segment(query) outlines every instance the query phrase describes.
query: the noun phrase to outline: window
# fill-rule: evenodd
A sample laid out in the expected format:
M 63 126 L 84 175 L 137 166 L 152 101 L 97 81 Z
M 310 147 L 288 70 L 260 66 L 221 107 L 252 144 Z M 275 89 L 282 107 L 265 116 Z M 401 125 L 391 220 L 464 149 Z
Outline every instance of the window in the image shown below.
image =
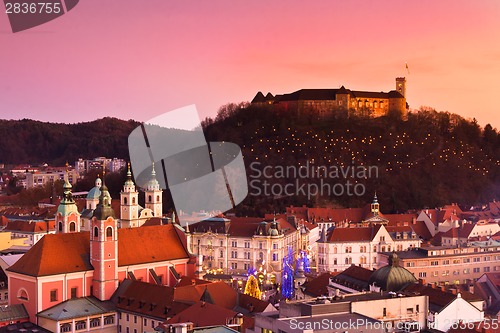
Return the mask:
M 223 256 L 223 252 L 224 251 L 220 250 L 220 258 L 221 258 L 225 257 Z
M 98 227 L 94 227 L 94 237 L 98 237 Z
M 155 326 L 155 322 L 156 321 L 152 320 L 151 325 L 152 328 L 156 327 Z
M 79 321 L 75 323 L 75 329 L 78 330 L 82 330 L 86 328 L 86 321 Z
M 231 268 L 233 269 L 237 269 L 237 263 L 231 263 Z
M 386 317 L 387 315 L 387 310 L 384 306 L 383 311 L 383 316 Z
M 490 272 L 490 267 L 484 267 L 483 270 L 485 272 Z
M 160 198 L 158 194 L 156 198 L 157 202 L 161 201 L 160 200 Z
M 100 318 L 94 318 L 90 320 L 90 327 L 92 328 L 99 327 L 100 325 Z
M 66 324 L 62 324 L 60 328 L 60 332 L 71 332 L 71 324 L 69 323 L 64 323 Z
M 272 256 L 272 260 L 274 261 L 278 261 L 278 254 L 277 253 L 273 253 Z
M 244 246 L 246 247 L 244 248 L 250 248 L 250 242 L 245 242 Z
M 72 289 L 71 287 L 71 298 L 77 298 L 77 287 L 73 287 Z
M 136 202 L 136 200 L 134 196 L 132 199 L 132 204 L 135 204 Z
M 246 259 L 250 259 L 250 252 L 245 252 L 244 255 L 245 260 Z
M 237 241 L 233 241 L 231 242 L 232 246 L 231 244 L 232 247 L 237 247 Z
M 450 261 L 448 260 L 443 260 L 443 265 L 449 265 L 450 263 Z
M 142 325 L 147 326 L 147 320 L 148 319 L 144 318 L 144 324 Z
M 473 272 L 475 273 L 479 273 L 480 272 L 480 268 L 476 267 L 477 268 L 473 268 Z
M 50 301 L 53 302 L 57 301 L 58 299 L 57 294 L 57 290 L 51 290 L 50 293 Z
M 426 276 L 426 272 L 419 272 L 419 278 L 425 278 Z
M 261 241 L 259 244 L 259 249 L 262 249 L 263 248 L 263 244 Z
M 430 264 L 432 266 L 438 266 L 439 264 L 439 262 L 437 261 L 431 261 Z
M 124 197 L 123 204 L 126 205 L 127 205 L 128 199 L 127 201 L 127 197 Z
M 134 315 L 134 323 L 137 323 L 137 317 L 138 316 Z
M 148 202 L 151 203 L 152 201 L 152 197 L 150 194 L 148 197 Z
M 127 312 L 126 317 L 126 321 L 129 322 L 129 315 Z
M 29 300 L 29 298 L 26 290 L 24 289 L 20 289 L 18 293 L 18 298 L 21 300 Z
M 58 227 L 58 229 L 61 233 L 63 229 L 63 225 L 62 222 L 59 222 Z
M 380 236 L 380 242 L 384 242 L 385 240 L 385 236 Z
M 104 325 L 109 325 L 114 324 L 114 316 L 112 315 L 110 316 L 106 316 L 104 319 Z
M 112 238 L 113 236 L 113 232 L 112 227 L 108 226 L 106 229 L 106 237 L 108 238 Z
M 273 249 L 276 250 L 278 249 L 278 244 L 276 243 L 273 244 Z

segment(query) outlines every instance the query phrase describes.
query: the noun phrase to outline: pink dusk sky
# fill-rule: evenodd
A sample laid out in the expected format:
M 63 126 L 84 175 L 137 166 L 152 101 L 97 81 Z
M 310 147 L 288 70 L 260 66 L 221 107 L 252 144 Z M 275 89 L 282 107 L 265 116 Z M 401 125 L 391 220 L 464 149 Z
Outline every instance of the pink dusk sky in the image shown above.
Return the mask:
M 500 0 L 404 1 L 264 1 L 82 0 L 75 8 L 65 15 L 44 25 L 18 33 L 12 33 L 6 14 L 0 12 L 0 119 L 30 118 L 44 121 L 73 122 L 87 121 L 107 116 L 144 121 L 159 114 L 194 103 L 202 116 L 213 116 L 221 105 L 230 102 L 250 101 L 257 92 L 285 93 L 304 88 L 337 88 L 342 85 L 352 90 L 385 91 L 395 89 L 395 76 L 407 76 L 407 100 L 412 109 L 427 106 L 477 119 L 482 126 L 489 123 L 500 129 L 499 105 L 500 87 Z M 407 61 L 410 73 L 404 68 Z

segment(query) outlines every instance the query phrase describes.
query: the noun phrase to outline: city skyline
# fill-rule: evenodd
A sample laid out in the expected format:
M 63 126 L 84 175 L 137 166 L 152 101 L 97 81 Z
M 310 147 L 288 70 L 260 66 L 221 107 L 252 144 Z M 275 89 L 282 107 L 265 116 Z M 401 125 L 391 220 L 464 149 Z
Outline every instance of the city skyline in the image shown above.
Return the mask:
M 139 6 L 131 1 L 108 3 L 84 1 L 67 14 L 47 24 L 16 34 L 11 33 L 6 14 L 0 15 L 0 42 L 7 46 L 0 55 L 0 74 L 4 80 L 0 86 L 0 97 L 3 102 L 0 118 L 11 119 L 33 118 L 37 120 L 75 123 L 108 116 L 144 121 L 161 113 L 195 103 L 202 117 L 213 116 L 221 105 L 231 102 L 250 101 L 257 91 L 280 93 L 306 88 L 337 88 L 341 86 L 358 90 L 388 91 L 394 89 L 394 76 L 406 76 L 408 81 L 407 100 L 412 109 L 427 106 L 461 115 L 466 118 L 476 118 L 481 126 L 490 123 L 499 129 L 500 123 L 495 117 L 495 88 L 500 82 L 500 47 L 494 41 L 500 37 L 499 21 L 500 4 L 492 0 L 473 4 L 465 1 L 421 2 L 350 2 L 346 3 L 308 2 L 307 6 L 299 2 L 254 2 L 250 4 L 221 1 L 209 3 L 175 3 L 160 1 L 150 1 Z

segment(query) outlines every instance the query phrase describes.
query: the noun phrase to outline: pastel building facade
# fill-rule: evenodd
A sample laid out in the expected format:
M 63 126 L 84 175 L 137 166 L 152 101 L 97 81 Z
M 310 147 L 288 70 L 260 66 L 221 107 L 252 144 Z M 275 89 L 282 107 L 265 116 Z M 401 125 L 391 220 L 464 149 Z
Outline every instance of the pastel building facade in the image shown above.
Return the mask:
M 167 225 L 119 229 L 117 220 L 111 207 L 111 198 L 105 185 L 101 184 L 99 202 L 94 209 L 90 222 L 89 230 L 80 231 L 80 217 L 71 194 L 71 185 L 66 181 L 64 188 L 65 192 L 56 216 L 57 233 L 46 235 L 37 243 L 20 259 L 7 270 L 10 297 L 9 304 L 24 304 L 32 322 L 37 323 L 37 314 L 61 303 L 84 297 L 90 297 L 93 303 L 108 301 L 117 288 L 120 281 L 128 278 L 156 284 L 171 285 L 175 283 L 177 275 L 190 275 L 194 273 L 191 256 L 188 251 L 185 235 L 177 226 Z M 54 324 L 60 329 L 67 329 L 67 322 Z

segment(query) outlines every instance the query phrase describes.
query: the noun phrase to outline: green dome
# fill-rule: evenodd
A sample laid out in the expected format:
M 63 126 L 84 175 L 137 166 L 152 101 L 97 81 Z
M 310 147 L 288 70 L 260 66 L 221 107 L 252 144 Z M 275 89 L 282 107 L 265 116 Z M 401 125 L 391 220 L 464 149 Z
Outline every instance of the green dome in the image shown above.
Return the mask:
M 98 176 L 95 182 L 95 187 L 92 188 L 88 193 L 86 199 L 89 200 L 98 200 L 100 196 L 101 192 L 100 193 L 100 188 L 102 184 L 102 181 Z
M 74 200 L 73 199 L 71 189 L 72 189 L 72 185 L 67 181 L 69 180 L 65 180 L 63 187 L 64 192 L 63 197 L 58 207 L 57 212 L 61 214 L 63 216 L 67 216 L 72 213 L 79 215 L 78 209 L 76 204 Z
M 115 218 L 115 214 L 113 209 L 111 207 L 111 197 L 105 184 L 103 184 L 101 188 L 102 189 L 101 194 L 99 198 L 99 203 L 93 213 L 93 217 L 95 217 L 99 220 L 105 220 L 109 217 L 111 217 Z
M 388 265 L 380 268 L 373 272 L 369 280 L 370 285 L 374 284 L 380 288 L 385 291 L 398 291 L 402 289 L 406 286 L 417 281 L 414 275 L 409 271 L 403 267 L 399 267 L 399 259 L 396 253 L 392 253 L 389 257 L 389 261 Z

